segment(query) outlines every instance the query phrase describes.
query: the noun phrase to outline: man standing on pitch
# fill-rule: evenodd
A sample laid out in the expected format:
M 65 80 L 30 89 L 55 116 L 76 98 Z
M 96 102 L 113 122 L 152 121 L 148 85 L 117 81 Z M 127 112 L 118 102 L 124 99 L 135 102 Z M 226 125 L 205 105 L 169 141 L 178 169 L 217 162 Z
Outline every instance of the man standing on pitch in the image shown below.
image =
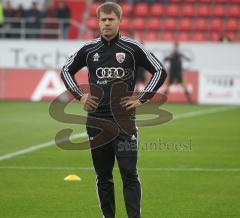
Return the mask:
M 163 59 L 166 61 L 170 62 L 169 76 L 168 85 L 165 91 L 166 96 L 168 93 L 169 87 L 175 82 L 183 87 L 184 91 L 185 94 L 189 103 L 192 103 L 192 100 L 189 92 L 188 91 L 184 81 L 183 80 L 183 72 L 182 61 L 184 60 L 189 61 L 191 60 L 179 51 L 179 44 L 178 42 L 174 42 L 174 48 L 171 54 Z
M 129 218 L 139 218 L 141 209 L 141 188 L 138 176 L 137 167 L 138 138 L 137 133 L 137 128 L 135 124 L 134 115 L 135 108 L 150 99 L 166 79 L 166 72 L 161 63 L 157 60 L 155 56 L 147 50 L 139 43 L 129 38 L 119 35 L 119 28 L 122 12 L 121 7 L 117 4 L 110 1 L 99 6 L 97 10 L 97 14 L 101 35 L 100 37 L 86 43 L 73 55 L 70 58 L 62 69 L 61 76 L 67 88 L 85 107 L 88 111 L 88 117 L 87 128 L 90 144 L 93 163 L 97 176 L 96 181 L 100 207 L 105 218 L 115 218 L 115 208 L 114 185 L 112 172 L 116 156 L 123 183 L 123 192 L 127 213 Z M 136 80 L 137 70 L 138 66 L 143 67 L 153 75 L 151 79 L 143 91 L 136 96 L 132 96 Z M 99 119 L 99 125 L 105 122 L 111 122 L 114 128 L 106 128 L 104 130 L 106 138 L 110 136 L 114 129 L 118 129 L 116 136 L 111 140 L 103 142 L 96 140 L 102 131 L 95 127 L 90 120 Z M 77 86 L 74 76 L 85 65 L 88 69 L 88 75 L 90 87 L 89 93 L 84 92 L 82 88 Z M 127 130 L 119 124 L 124 119 L 127 123 Z M 116 89 L 116 85 L 122 88 L 121 83 L 124 83 L 127 92 L 119 88 Z M 99 93 L 96 89 L 101 90 Z

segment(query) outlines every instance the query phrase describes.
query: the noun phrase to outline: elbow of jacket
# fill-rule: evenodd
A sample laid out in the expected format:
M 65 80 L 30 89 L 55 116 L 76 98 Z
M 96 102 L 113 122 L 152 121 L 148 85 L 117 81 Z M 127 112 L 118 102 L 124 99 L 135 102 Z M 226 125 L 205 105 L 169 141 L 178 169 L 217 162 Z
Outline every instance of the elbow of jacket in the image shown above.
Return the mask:
M 63 81 L 64 81 L 63 68 L 60 73 L 60 76 Z
M 166 70 L 163 70 L 162 73 L 163 80 L 165 81 L 167 77 L 167 73 Z

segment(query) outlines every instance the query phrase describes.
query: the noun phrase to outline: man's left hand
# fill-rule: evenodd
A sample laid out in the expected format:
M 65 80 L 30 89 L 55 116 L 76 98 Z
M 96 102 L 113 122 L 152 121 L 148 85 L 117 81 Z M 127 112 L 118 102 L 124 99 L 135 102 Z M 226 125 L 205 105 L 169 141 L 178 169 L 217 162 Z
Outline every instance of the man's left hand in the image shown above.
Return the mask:
M 126 108 L 126 110 L 128 110 L 135 107 L 140 106 L 142 104 L 139 99 L 135 96 L 128 96 L 121 98 L 120 104 L 121 106 Z

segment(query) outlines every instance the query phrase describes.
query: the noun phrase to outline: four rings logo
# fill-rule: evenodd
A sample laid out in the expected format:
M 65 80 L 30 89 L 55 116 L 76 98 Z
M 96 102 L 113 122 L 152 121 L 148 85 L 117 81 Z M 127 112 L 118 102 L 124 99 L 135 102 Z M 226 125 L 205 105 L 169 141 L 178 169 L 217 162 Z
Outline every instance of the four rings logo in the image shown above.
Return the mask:
M 112 79 L 123 78 L 125 75 L 124 69 L 120 67 L 114 68 L 116 67 L 107 67 L 101 68 L 102 67 L 98 68 L 97 68 L 96 72 L 96 76 L 100 79 L 105 79 L 109 78 Z

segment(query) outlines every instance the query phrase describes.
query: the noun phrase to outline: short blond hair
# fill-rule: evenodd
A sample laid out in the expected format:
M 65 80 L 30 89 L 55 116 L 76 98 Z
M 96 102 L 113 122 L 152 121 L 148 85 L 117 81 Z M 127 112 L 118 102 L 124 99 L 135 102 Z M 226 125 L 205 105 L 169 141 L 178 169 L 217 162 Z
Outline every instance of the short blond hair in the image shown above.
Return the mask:
M 122 16 L 122 9 L 120 5 L 114 2 L 107 2 L 102 4 L 97 8 L 96 12 L 97 16 L 98 19 L 100 15 L 100 12 L 102 12 L 106 14 L 111 14 L 113 11 L 119 19 L 120 20 Z

